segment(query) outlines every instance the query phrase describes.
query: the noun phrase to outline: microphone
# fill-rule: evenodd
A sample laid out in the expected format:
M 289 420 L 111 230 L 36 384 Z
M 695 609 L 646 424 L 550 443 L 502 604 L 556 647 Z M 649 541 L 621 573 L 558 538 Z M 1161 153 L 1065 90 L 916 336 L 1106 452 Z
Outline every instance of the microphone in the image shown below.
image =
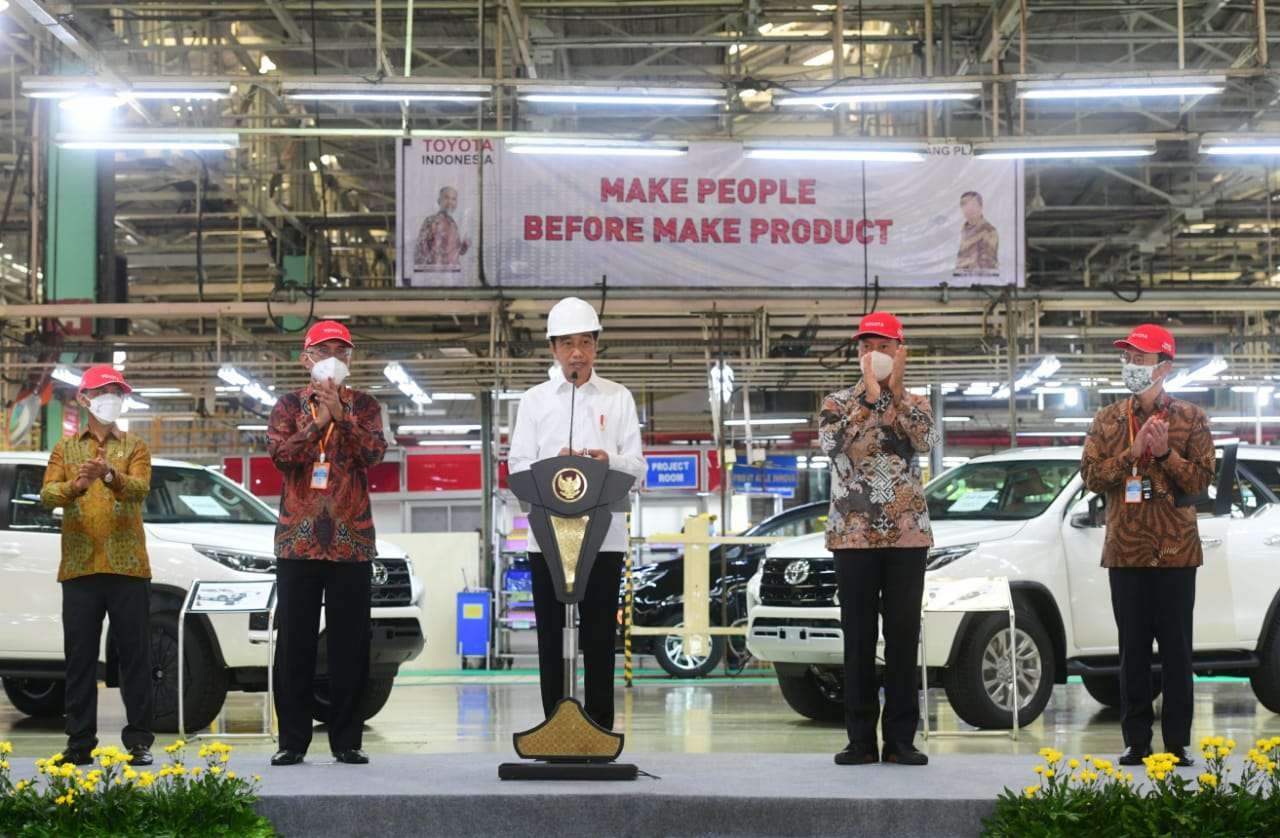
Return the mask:
M 569 379 L 571 383 L 571 406 L 569 436 L 568 446 L 571 457 L 574 453 L 573 448 L 574 415 L 576 404 L 576 394 L 578 375 L 578 370 L 571 371 Z

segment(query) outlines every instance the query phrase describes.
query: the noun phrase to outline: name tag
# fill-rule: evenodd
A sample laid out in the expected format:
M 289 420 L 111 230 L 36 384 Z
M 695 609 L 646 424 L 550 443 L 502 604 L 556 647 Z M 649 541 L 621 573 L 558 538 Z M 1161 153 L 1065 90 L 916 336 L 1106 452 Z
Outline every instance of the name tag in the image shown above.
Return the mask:
M 320 491 L 326 491 L 329 483 L 331 464 L 324 462 L 317 462 L 313 464 L 313 468 L 310 485 L 312 489 Z
M 1132 477 L 1126 480 L 1125 487 L 1125 504 L 1137 504 L 1142 502 L 1143 498 L 1143 481 L 1137 477 Z

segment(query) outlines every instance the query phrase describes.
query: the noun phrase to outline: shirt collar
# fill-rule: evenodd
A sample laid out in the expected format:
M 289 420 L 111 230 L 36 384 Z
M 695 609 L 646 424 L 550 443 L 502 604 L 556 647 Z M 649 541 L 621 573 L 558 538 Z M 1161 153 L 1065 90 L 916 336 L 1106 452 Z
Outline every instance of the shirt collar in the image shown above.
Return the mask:
M 600 379 L 593 366 L 592 373 L 588 380 L 582 385 L 582 389 L 590 387 L 594 390 L 599 390 L 599 383 Z M 557 385 L 556 391 L 559 393 L 566 392 L 568 387 L 573 385 L 567 378 L 561 377 Z
M 123 433 L 113 424 L 108 430 L 107 439 L 114 438 L 119 441 L 123 439 Z M 92 429 L 87 423 L 79 432 L 76 437 L 79 440 L 83 440 L 87 437 L 92 437 Z

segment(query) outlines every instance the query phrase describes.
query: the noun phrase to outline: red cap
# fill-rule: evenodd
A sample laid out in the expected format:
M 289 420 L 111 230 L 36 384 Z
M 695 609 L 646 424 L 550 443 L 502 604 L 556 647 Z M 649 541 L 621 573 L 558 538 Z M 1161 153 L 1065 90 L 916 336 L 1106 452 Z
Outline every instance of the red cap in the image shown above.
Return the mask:
M 126 394 L 132 393 L 132 388 L 126 382 L 122 373 L 110 365 L 99 365 L 90 368 L 82 375 L 79 392 L 97 389 L 104 386 L 112 384 L 120 385 Z
M 1115 341 L 1114 346 L 1121 349 L 1132 349 L 1143 353 L 1168 355 L 1171 359 L 1176 356 L 1176 342 L 1171 332 L 1159 326 L 1152 324 L 1143 324 L 1136 327 L 1127 338 Z
M 903 326 L 897 317 L 890 313 L 884 312 L 873 312 L 864 316 L 861 320 L 854 338 L 858 339 L 866 335 L 872 335 L 900 341 L 904 339 Z
M 331 340 L 337 340 L 354 347 L 349 330 L 339 322 L 333 321 L 319 321 L 308 330 L 304 344 L 304 348 L 309 348 L 317 344 Z

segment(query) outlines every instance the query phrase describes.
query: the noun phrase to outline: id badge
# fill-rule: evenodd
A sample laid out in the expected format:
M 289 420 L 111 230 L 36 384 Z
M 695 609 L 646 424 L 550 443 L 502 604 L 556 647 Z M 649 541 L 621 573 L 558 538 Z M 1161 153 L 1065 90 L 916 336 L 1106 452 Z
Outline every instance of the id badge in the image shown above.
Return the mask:
M 1142 502 L 1143 498 L 1143 481 L 1137 477 L 1132 477 L 1126 480 L 1125 487 L 1125 504 L 1137 504 Z
M 328 487 L 331 465 L 326 462 L 317 462 L 313 464 L 313 468 L 310 485 L 312 489 L 320 491 L 326 491 Z

